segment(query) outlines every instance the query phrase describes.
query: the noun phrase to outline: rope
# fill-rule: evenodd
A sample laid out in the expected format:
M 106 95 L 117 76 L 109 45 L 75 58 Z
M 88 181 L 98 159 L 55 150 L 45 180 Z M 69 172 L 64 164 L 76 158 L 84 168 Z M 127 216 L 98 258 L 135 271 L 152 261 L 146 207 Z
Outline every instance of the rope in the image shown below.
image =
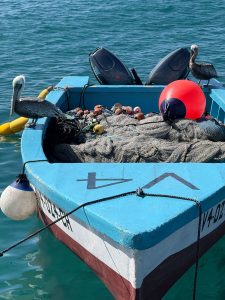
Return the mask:
M 89 201 L 80 205 L 74 209 L 64 215 L 52 222 L 36 231 L 19 241 L 7 248 L 0 252 L 0 256 L 2 256 L 7 252 L 26 241 L 40 233 L 46 229 L 50 227 L 76 211 L 89 205 L 99 203 L 105 201 L 112 200 L 121 197 L 123 197 L 137 193 L 135 192 L 137 191 L 132 191 L 130 192 L 124 193 L 112 196 L 99 199 L 95 200 Z
M 69 87 L 65 87 L 64 91 L 65 89 L 66 100 L 67 106 L 68 108 L 67 109 L 69 112 L 70 108 L 69 94 Z
M 63 87 L 54 86 L 53 90 L 63 90 L 65 92 L 66 98 L 67 108 L 68 106 L 68 112 L 70 109 L 69 94 L 70 87 L 67 86 Z
M 123 276 L 121 275 L 120 270 L 117 266 L 117 265 L 114 259 L 113 258 L 112 254 L 111 254 L 109 249 L 108 248 L 106 244 L 106 242 L 103 238 L 102 241 L 107 252 L 109 256 L 117 271 L 117 273 L 118 273 L 123 284 L 128 293 L 129 294 L 131 295 L 129 288 L 127 285 L 127 282 L 125 281 Z M 91 229 L 91 224 L 89 218 L 88 220 L 88 215 L 86 213 L 85 209 L 83 209 L 85 215 L 88 223 Z
M 127 192 L 115 195 L 98 199 L 96 200 L 89 201 L 80 205 L 64 215 L 52 222 L 29 235 L 22 239 L 0 252 L 0 256 L 2 257 L 5 253 L 9 251 L 28 240 L 32 238 L 38 234 L 54 225 L 66 217 L 77 211 L 82 208 L 84 208 L 87 206 L 107 201 L 136 194 L 139 197 L 143 198 L 147 196 L 152 197 L 170 198 L 174 199 L 178 199 L 182 200 L 191 201 L 195 203 L 199 210 L 199 215 L 198 230 L 197 239 L 196 256 L 195 273 L 194 277 L 193 294 L 193 300 L 197 299 L 196 298 L 197 283 L 198 271 L 199 260 L 200 244 L 200 236 L 201 220 L 202 214 L 201 203 L 197 200 L 193 198 L 187 197 L 179 196 L 164 194 L 159 194 L 145 193 L 141 188 L 137 188 L 139 189 Z M 39 162 L 37 161 L 26 161 L 28 162 L 24 163 L 23 170 L 24 170 L 26 164 L 30 162 Z M 39 160 L 42 161 L 47 161 L 45 160 Z
M 48 162 L 48 160 L 46 159 L 44 160 L 33 160 L 27 161 L 24 163 L 23 164 L 21 175 L 24 175 L 25 173 L 25 168 L 27 163 L 31 163 L 42 162 Z
M 83 132 L 82 129 L 83 129 L 80 123 L 77 119 L 76 116 L 75 118 L 71 120 L 67 120 L 59 119 L 56 121 L 56 125 L 54 133 L 51 137 L 54 142 L 57 143 L 71 143 L 71 142 L 79 144 L 79 139 Z
M 80 96 L 80 100 L 78 106 L 79 107 L 80 107 L 84 110 L 86 109 L 85 104 L 84 98 L 85 94 L 86 91 L 88 87 L 95 85 L 93 84 L 85 84 L 82 89 Z
M 142 189 L 139 189 L 139 193 L 141 197 L 149 196 L 156 197 L 156 196 L 161 197 L 169 197 L 173 199 L 178 199 L 191 201 L 195 203 L 198 208 L 199 212 L 199 216 L 198 229 L 197 238 L 196 253 L 196 257 L 195 270 L 194 277 L 193 292 L 192 299 L 195 300 L 196 298 L 197 285 L 198 271 L 200 252 L 200 241 L 201 225 L 202 213 L 201 202 L 193 198 L 177 196 L 172 195 L 160 194 L 154 194 L 144 193 Z

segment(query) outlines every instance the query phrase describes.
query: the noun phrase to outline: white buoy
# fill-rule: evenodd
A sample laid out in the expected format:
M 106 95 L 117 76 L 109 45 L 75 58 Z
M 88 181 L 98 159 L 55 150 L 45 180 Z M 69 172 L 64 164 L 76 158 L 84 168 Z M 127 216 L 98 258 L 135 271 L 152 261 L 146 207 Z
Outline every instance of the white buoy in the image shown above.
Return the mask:
M 20 174 L 17 179 L 2 192 L 0 200 L 0 207 L 3 213 L 8 217 L 14 220 L 23 220 L 27 218 L 33 214 L 37 207 L 37 200 L 34 191 L 30 185 L 28 180 L 25 174 Z

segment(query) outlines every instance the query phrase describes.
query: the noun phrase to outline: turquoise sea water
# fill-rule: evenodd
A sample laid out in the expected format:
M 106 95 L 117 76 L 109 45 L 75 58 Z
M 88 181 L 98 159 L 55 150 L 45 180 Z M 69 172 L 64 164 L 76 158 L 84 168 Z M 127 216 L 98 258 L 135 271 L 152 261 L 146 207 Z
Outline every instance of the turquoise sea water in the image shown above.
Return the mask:
M 197 43 L 201 47 L 199 59 L 212 61 L 221 75 L 221 80 L 225 82 L 225 20 L 224 15 L 225 1 L 207 1 L 201 0 L 197 2 L 176 0 L 171 1 L 155 0 L 102 1 L 94 0 L 90 1 L 74 0 L 51 1 L 2 0 L 0 4 L 0 124 L 9 120 L 9 112 L 11 93 L 11 82 L 15 75 L 23 74 L 27 76 L 26 95 L 36 95 L 44 88 L 51 84 L 55 84 L 65 75 L 90 75 L 93 81 L 88 61 L 88 53 L 99 46 L 104 46 L 120 57 L 130 68 L 135 67 L 143 80 L 147 78 L 149 72 L 162 57 L 176 48 Z M 37 300 L 48 299 L 65 300 L 75 299 L 108 300 L 113 298 L 95 274 L 63 245 L 58 242 L 48 231 L 23 244 L 0 259 L 0 299 Z M 225 238 L 223 238 L 200 260 L 197 299 L 225 299 Z M 8 137 L 0 137 L 0 192 L 12 181 L 21 170 L 20 143 L 20 134 Z M 42 223 L 34 217 L 22 222 L 15 222 L 8 219 L 0 212 L 0 251 L 40 227 Z M 173 287 L 164 298 L 168 299 L 191 299 L 192 295 L 194 269 L 192 267 Z

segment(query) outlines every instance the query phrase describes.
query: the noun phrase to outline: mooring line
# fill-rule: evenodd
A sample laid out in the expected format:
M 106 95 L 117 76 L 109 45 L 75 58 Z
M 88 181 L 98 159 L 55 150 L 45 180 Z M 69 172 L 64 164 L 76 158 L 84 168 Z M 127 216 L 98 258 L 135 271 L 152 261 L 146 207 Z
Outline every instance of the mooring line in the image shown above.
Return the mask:
M 99 203 L 105 201 L 112 200 L 117 198 L 126 196 L 131 195 L 136 193 L 136 191 L 130 191 L 132 192 L 128 192 L 120 194 L 114 195 L 115 196 L 105 197 L 100 199 L 89 201 L 80 205 L 64 215 L 60 217 L 54 221 L 36 231 L 26 237 L 0 252 L 0 256 L 2 256 L 7 252 L 26 241 L 40 233 L 46 229 L 52 226 L 71 214 L 84 207 L 89 205 Z
M 202 213 L 201 205 L 200 201 L 197 200 L 193 198 L 173 195 L 163 194 L 157 194 L 145 193 L 141 188 L 137 188 L 139 189 L 135 190 L 115 195 L 94 200 L 90 201 L 89 201 L 78 206 L 69 212 L 43 227 L 36 231 L 26 237 L 0 252 L 1 257 L 7 252 L 28 240 L 32 238 L 46 229 L 47 229 L 54 225 L 66 217 L 70 215 L 78 210 L 87 206 L 119 198 L 124 197 L 131 195 L 135 195 L 135 194 L 139 197 L 143 198 L 147 196 L 150 197 L 157 197 L 177 199 L 183 200 L 190 201 L 194 202 L 197 206 L 199 211 L 198 234 L 197 235 L 196 256 L 195 273 L 194 277 L 193 296 L 193 300 L 197 299 L 196 298 L 198 271 L 199 260 L 200 246 L 201 219 Z M 24 163 L 23 170 L 25 167 L 26 163 L 31 162 L 38 162 L 36 161 L 26 161 L 28 162 Z M 42 161 L 47 161 L 45 160 L 39 160 Z
M 116 264 L 115 260 L 114 260 L 112 255 L 109 250 L 106 244 L 106 241 L 103 239 L 102 238 L 103 243 L 110 258 L 117 271 L 117 272 L 119 275 L 123 284 L 125 287 L 128 293 L 129 294 L 131 295 L 129 288 L 127 286 L 123 276 L 121 274 L 119 269 Z M 88 223 L 91 229 L 91 224 L 86 213 L 85 209 L 84 208 L 84 213 L 86 217 Z
M 22 168 L 22 173 L 20 174 L 24 175 L 25 173 L 26 164 L 30 163 L 43 162 L 48 162 L 48 160 L 46 159 L 42 159 L 38 160 L 32 160 L 24 162 Z

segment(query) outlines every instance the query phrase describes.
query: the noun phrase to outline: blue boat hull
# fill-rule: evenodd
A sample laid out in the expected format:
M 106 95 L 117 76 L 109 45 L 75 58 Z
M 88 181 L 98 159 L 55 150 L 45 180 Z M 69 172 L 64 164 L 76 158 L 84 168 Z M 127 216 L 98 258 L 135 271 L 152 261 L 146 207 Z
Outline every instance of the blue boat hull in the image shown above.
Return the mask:
M 225 187 L 224 183 L 225 173 L 224 164 L 196 163 L 136 163 L 49 163 L 43 150 L 42 146 L 49 120 L 42 119 L 34 129 L 26 129 L 23 134 L 22 141 L 22 151 L 23 161 L 26 165 L 26 172 L 30 181 L 35 188 L 39 199 L 39 216 L 46 225 L 86 202 L 95 201 L 101 198 L 110 198 L 110 201 L 104 201 L 90 205 L 76 211 L 55 224 L 51 228 L 56 237 L 64 243 L 91 267 L 106 284 L 116 299 L 160 299 L 175 281 L 206 251 L 225 233 Z M 146 111 L 151 110 L 156 112 L 159 93 L 164 86 L 145 87 L 141 86 L 96 86 L 88 88 L 85 97 L 85 103 L 91 107 L 95 104 L 100 104 L 110 107 L 114 103 L 124 100 L 126 104 L 134 105 L 138 103 Z M 58 88 L 49 94 L 48 100 L 56 104 L 64 111 L 76 106 L 79 101 L 83 87 L 88 81 L 87 77 L 71 77 L 64 78 L 59 84 Z M 223 88 L 217 87 L 205 90 L 208 111 L 224 123 L 225 115 L 225 92 Z M 145 194 L 142 198 L 134 191 L 141 187 Z M 69 86 L 69 100 L 64 88 Z

